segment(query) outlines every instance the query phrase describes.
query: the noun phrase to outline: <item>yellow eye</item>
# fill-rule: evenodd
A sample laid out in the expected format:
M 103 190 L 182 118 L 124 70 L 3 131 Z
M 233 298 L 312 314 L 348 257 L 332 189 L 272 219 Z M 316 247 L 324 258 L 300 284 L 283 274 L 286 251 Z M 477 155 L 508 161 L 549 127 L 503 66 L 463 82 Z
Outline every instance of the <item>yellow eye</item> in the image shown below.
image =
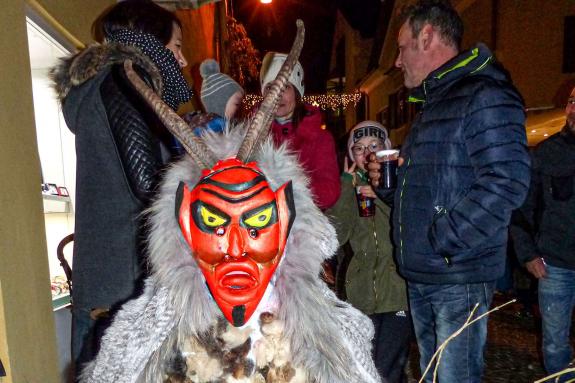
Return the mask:
M 273 210 L 273 206 L 270 206 L 265 209 L 256 213 L 249 217 L 244 220 L 244 222 L 247 226 L 255 228 L 262 228 L 266 226 L 269 222 L 272 216 Z
M 226 219 L 210 211 L 205 207 L 201 205 L 200 212 L 201 216 L 204 224 L 209 227 L 216 227 L 221 226 L 226 223 Z

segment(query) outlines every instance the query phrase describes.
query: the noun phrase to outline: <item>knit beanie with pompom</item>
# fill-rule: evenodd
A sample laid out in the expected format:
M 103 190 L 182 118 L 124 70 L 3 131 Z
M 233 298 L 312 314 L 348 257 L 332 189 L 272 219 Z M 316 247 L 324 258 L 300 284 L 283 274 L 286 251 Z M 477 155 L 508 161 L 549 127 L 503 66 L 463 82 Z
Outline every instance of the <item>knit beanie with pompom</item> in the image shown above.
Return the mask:
M 229 76 L 220 72 L 219 64 L 214 59 L 205 59 L 200 66 L 200 73 L 203 80 L 201 88 L 201 101 L 207 113 L 214 113 L 224 118 L 226 105 L 231 96 L 238 91 L 244 92 L 242 87 Z

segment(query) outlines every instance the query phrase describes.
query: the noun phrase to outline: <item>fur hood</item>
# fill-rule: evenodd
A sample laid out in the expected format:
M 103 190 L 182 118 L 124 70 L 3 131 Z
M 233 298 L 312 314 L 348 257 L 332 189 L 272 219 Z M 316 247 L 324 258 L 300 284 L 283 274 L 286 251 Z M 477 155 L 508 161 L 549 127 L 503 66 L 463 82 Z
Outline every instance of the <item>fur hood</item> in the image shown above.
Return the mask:
M 126 60 L 131 60 L 138 67 L 142 68 L 149 76 L 154 90 L 161 96 L 161 92 L 163 88 L 161 76 L 155 64 L 136 47 L 114 43 L 107 44 L 97 44 L 91 45 L 77 53 L 61 59 L 59 63 L 50 72 L 50 76 L 53 82 L 59 100 L 63 101 L 72 87 L 81 85 L 95 76 L 105 69 L 116 64 L 121 64 Z
M 285 145 L 277 149 L 269 138 L 256 154 L 254 159 L 267 178 L 270 187 L 275 190 L 288 181 L 292 180 L 296 217 L 288 239 L 283 259 L 276 271 L 275 291 L 279 302 L 277 317 L 284 325 L 284 336 L 289 341 L 294 364 L 308 372 L 311 383 L 375 383 L 380 381 L 371 357 L 371 339 L 373 335 L 373 326 L 368 318 L 350 305 L 338 300 L 319 277 L 322 262 L 334 254 L 338 245 L 334 228 L 314 203 L 308 185 L 308 180 L 295 155 L 287 150 Z M 186 339 L 203 337 L 223 316 L 206 287 L 203 276 L 184 240 L 174 214 L 176 191 L 181 180 L 192 186 L 200 179 L 201 169 L 187 156 L 167 170 L 157 199 L 150 209 L 149 261 L 152 272 L 143 295 L 124 306 L 103 338 L 101 351 L 94 362 L 86 368 L 81 381 L 85 383 L 108 382 L 161 382 L 164 378 L 166 364 L 175 349 L 180 349 Z M 245 134 L 243 127 L 239 126 L 220 135 L 208 132 L 202 137 L 220 160 L 235 156 Z

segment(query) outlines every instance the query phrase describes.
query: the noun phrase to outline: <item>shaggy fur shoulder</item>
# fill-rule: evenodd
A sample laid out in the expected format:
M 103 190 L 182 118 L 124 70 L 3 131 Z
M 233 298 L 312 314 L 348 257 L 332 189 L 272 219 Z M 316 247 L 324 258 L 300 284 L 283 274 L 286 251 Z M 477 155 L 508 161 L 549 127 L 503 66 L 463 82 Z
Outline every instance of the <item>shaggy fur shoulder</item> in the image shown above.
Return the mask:
M 284 255 L 275 275 L 275 290 L 279 303 L 277 317 L 284 325 L 283 334 L 289 342 L 294 365 L 306 371 L 312 383 L 374 383 L 381 382 L 371 358 L 371 339 L 373 335 L 373 326 L 368 318 L 350 305 L 337 299 L 319 277 L 322 262 L 333 255 L 338 245 L 335 230 L 327 218 L 314 203 L 308 186 L 309 181 L 294 155 L 283 146 L 277 149 L 269 138 L 260 148 L 253 158 L 264 173 L 272 189 L 276 190 L 287 182 L 292 181 L 296 217 L 290 233 Z M 200 179 L 201 169 L 187 156 L 167 170 L 157 199 L 150 209 L 149 261 L 152 272 L 145 295 L 123 308 L 104 338 L 100 353 L 86 371 L 82 383 L 104 382 L 101 373 L 115 382 L 161 382 L 165 377 L 165 366 L 175 349 L 181 349 L 183 342 L 190 338 L 198 338 L 207 333 L 223 316 L 206 287 L 203 276 L 183 238 L 175 216 L 176 191 L 180 182 L 185 182 L 192 188 Z M 208 132 L 202 137 L 219 159 L 235 156 L 245 134 L 244 129 L 240 126 L 221 135 Z M 140 363 L 147 358 L 147 365 L 127 366 L 127 361 Z M 160 295 L 165 306 L 154 304 Z M 146 349 L 141 345 L 156 346 L 153 350 Z
M 65 58 L 60 59 L 60 63 L 51 70 L 50 75 L 59 99 L 61 101 L 65 98 L 72 87 L 80 85 L 94 77 L 104 69 L 115 64 L 121 64 L 126 60 L 131 60 L 135 65 L 140 67 L 150 76 L 154 90 L 160 95 L 163 88 L 161 76 L 155 64 L 136 47 L 113 43 L 109 44 L 97 44 L 91 45 L 79 52 Z

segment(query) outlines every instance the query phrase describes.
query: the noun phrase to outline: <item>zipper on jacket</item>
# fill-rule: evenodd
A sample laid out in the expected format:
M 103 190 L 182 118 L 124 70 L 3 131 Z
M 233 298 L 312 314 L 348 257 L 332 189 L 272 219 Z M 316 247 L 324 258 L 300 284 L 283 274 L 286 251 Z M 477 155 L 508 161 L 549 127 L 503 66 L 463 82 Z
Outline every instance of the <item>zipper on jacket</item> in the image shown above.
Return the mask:
M 399 216 L 398 220 L 399 226 L 399 233 L 400 241 L 399 239 L 400 255 L 400 260 L 402 265 L 404 265 L 403 249 L 402 220 L 402 210 L 403 194 L 406 182 L 407 176 L 407 172 L 408 168 L 410 165 L 411 161 L 411 157 L 409 157 L 406 165 L 406 168 L 401 186 L 399 205 Z
M 375 245 L 376 255 L 375 264 L 373 272 L 373 277 L 372 284 L 374 295 L 374 308 L 377 307 L 378 296 L 377 285 L 376 287 L 377 275 L 377 270 L 379 265 L 379 261 L 380 259 L 378 241 L 376 228 L 375 221 L 375 217 L 371 217 L 373 233 Z

